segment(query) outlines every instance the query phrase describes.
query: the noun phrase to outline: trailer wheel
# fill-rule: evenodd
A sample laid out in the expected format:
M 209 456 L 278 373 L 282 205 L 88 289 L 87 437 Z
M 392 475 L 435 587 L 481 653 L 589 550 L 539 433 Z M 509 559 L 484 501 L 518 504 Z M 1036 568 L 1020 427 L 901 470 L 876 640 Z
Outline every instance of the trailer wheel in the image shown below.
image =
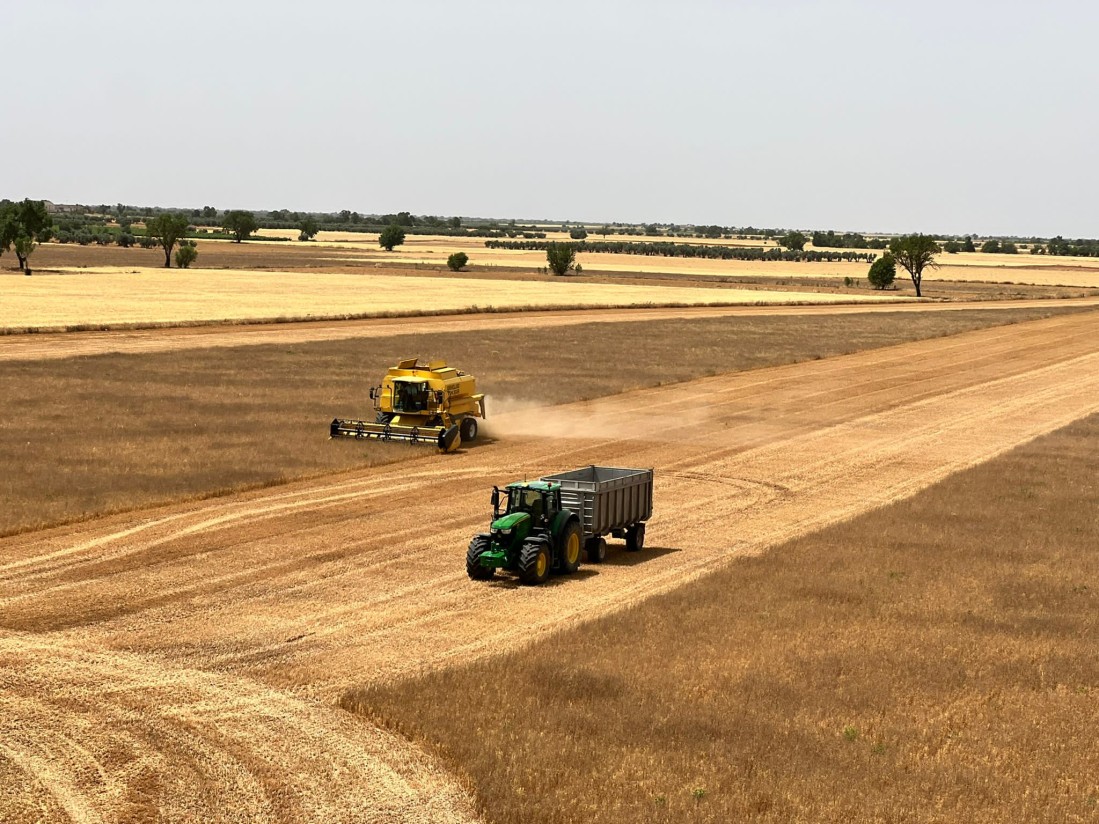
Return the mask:
M 644 547 L 645 533 L 645 523 L 639 523 L 630 528 L 626 534 L 626 551 L 635 552 L 640 550 Z
M 560 538 L 560 571 L 564 574 L 571 574 L 579 570 L 582 541 L 582 534 L 579 524 L 573 519 L 565 527 Z
M 461 419 L 460 424 L 460 433 L 463 443 L 470 443 L 475 440 L 478 432 L 478 425 L 476 419 L 472 417 L 466 417 Z
M 543 583 L 548 579 L 552 562 L 549 544 L 543 540 L 529 540 L 524 542 L 521 548 L 518 567 L 519 576 L 522 583 L 531 585 Z
M 468 576 L 475 580 L 486 580 L 493 577 L 495 570 L 480 565 L 480 557 L 491 548 L 491 541 L 487 536 L 479 535 L 473 538 L 469 545 L 466 558 L 466 568 Z
M 600 563 L 605 560 L 607 547 L 606 540 L 602 537 L 596 537 L 589 539 L 586 543 L 587 562 L 591 563 Z

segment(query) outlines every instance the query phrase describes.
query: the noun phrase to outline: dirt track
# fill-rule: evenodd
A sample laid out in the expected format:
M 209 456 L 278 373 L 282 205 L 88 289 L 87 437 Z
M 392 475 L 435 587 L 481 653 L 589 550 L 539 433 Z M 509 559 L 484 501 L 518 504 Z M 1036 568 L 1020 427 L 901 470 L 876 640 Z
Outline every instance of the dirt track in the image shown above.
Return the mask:
M 580 324 L 722 317 L 802 316 L 884 312 L 905 312 L 1034 309 L 1099 306 L 1099 298 L 941 303 L 909 303 L 879 304 L 704 307 L 609 309 L 452 315 L 247 325 L 178 327 L 125 331 L 24 334 L 0 336 L 0 361 L 51 359 L 119 352 L 135 354 L 197 348 L 294 343 L 389 336 L 413 331 L 458 332 L 485 329 L 541 329 Z
M 402 465 L 32 534 L 0 541 L 0 705 L 0 817 L 29 818 L 31 809 L 87 821 L 110 820 L 157 807 L 166 818 L 202 817 L 238 798 L 242 819 L 432 820 L 469 815 L 465 797 L 409 747 L 330 707 L 341 694 L 363 681 L 392 678 L 519 644 L 684 582 L 723 562 L 897 499 L 1038 435 L 1099 410 L 1099 314 L 1090 312 L 807 363 L 675 385 L 493 421 L 498 441 L 447 457 L 426 456 Z M 656 467 L 656 511 L 643 554 L 612 551 L 607 563 L 537 589 L 519 588 L 508 577 L 486 584 L 467 581 L 461 559 L 470 534 L 485 525 L 490 484 L 595 462 Z M 319 444 L 317 448 L 368 448 L 359 444 Z

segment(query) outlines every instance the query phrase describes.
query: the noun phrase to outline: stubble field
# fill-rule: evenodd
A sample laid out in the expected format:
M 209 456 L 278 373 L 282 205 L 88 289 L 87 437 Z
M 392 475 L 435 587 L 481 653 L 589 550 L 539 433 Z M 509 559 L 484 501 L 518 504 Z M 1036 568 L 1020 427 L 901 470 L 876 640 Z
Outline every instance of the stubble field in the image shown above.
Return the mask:
M 700 764 L 735 782 L 741 768 L 721 769 L 721 729 L 705 719 L 726 710 L 705 691 L 737 693 L 749 672 L 730 667 L 705 641 L 713 597 L 698 577 L 722 567 L 742 586 L 741 606 L 766 585 L 769 574 L 740 577 L 729 563 L 903 498 L 1099 409 L 1096 313 L 1084 312 L 730 375 L 722 374 L 539 411 L 521 410 L 497 417 L 497 442 L 444 458 L 432 456 L 203 501 L 175 504 L 0 540 L 0 652 L 11 678 L 0 696 L 0 769 L 8 778 L 0 802 L 7 818 L 137 819 L 225 817 L 226 810 L 241 820 L 468 820 L 478 812 L 493 820 L 526 820 L 532 797 L 544 815 L 582 815 L 592 795 L 569 797 L 562 780 L 546 786 L 543 770 L 561 771 L 555 763 L 534 764 L 477 711 L 459 716 L 465 738 L 486 744 L 485 758 L 453 761 L 448 728 L 390 714 L 411 677 L 455 667 L 482 667 L 484 690 L 493 683 L 492 656 L 525 646 L 600 638 L 606 630 L 589 622 L 669 591 L 693 604 L 700 643 L 680 630 L 676 639 L 703 679 L 686 716 L 645 713 L 650 729 L 615 752 L 607 772 L 575 770 L 616 785 L 601 807 L 625 820 L 663 795 L 672 819 L 732 809 L 745 800 Z M 463 544 L 484 522 L 490 484 L 591 462 L 654 466 L 658 480 L 649 549 L 635 557 L 614 551 L 608 564 L 536 589 L 468 581 L 461 562 Z M 576 724 L 619 689 L 597 671 L 574 670 L 560 657 L 537 670 L 541 701 L 514 729 L 535 731 L 551 717 L 568 724 L 580 746 L 597 746 L 603 731 Z M 904 727 L 874 720 L 853 680 L 849 702 L 822 694 L 789 722 L 793 733 L 831 742 L 837 720 L 856 729 L 848 762 L 877 757 L 871 746 L 904 739 Z M 759 811 L 819 813 L 857 809 L 862 785 L 826 783 L 833 805 L 818 795 L 751 796 Z M 794 604 L 833 627 L 827 605 L 846 603 L 843 589 L 808 577 Z M 403 725 L 468 778 L 455 778 L 407 741 L 337 708 L 342 706 Z M 665 741 L 671 770 L 684 740 L 698 775 L 668 777 L 646 766 Z M 948 782 L 972 773 L 965 748 L 952 745 L 934 751 Z M 929 689 L 926 703 L 910 709 L 916 725 L 964 703 Z M 1033 739 L 998 740 L 999 763 L 1026 762 Z M 835 647 L 837 634 L 805 624 L 806 649 Z M 994 690 L 1014 691 L 1018 670 L 980 672 Z M 820 679 L 840 677 L 837 649 L 829 661 L 805 664 Z M 751 788 L 786 786 L 782 772 L 759 770 Z M 1066 737 L 1066 776 L 1088 767 Z M 760 740 L 770 740 L 765 715 L 788 705 L 781 699 L 760 707 Z M 781 637 L 748 635 L 753 643 L 782 657 Z M 1065 810 L 1036 795 L 1026 810 L 1039 816 Z M 798 622 L 777 607 L 764 625 Z M 764 695 L 791 679 L 752 681 Z M 910 541 L 921 538 L 918 518 L 899 531 Z M 804 780 L 828 778 L 809 757 Z M 980 700 L 983 681 L 973 681 L 963 700 Z M 948 620 L 942 638 L 965 640 Z M 1037 645 L 1035 667 L 1055 651 Z M 942 805 L 911 817 L 934 821 Z M 550 727 L 544 752 L 558 746 Z

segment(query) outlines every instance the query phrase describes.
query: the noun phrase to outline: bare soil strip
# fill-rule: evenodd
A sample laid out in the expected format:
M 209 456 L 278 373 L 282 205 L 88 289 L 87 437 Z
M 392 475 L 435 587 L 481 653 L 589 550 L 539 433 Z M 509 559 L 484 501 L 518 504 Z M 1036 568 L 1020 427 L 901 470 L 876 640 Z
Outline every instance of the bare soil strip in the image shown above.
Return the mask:
M 0 336 L 0 361 L 53 359 L 111 353 L 145 353 L 213 347 L 295 343 L 382 337 L 417 331 L 441 333 L 505 329 L 548 329 L 580 324 L 725 317 L 803 316 L 893 312 L 906 312 L 1083 308 L 1099 306 L 1099 298 L 1077 298 L 1073 299 L 948 303 L 900 303 L 885 305 L 817 305 L 594 309 L 562 311 L 445 315 L 245 325 L 218 325 L 90 332 L 55 332 Z
M 280 782 L 304 782 L 310 764 L 273 757 L 269 705 L 250 696 L 288 692 L 275 714 L 286 728 L 324 725 L 321 701 L 335 701 L 356 683 L 378 682 L 515 647 L 691 580 L 711 568 L 913 493 L 947 476 L 1099 409 L 1099 317 L 1086 312 L 824 360 L 645 390 L 592 402 L 509 415 L 496 446 L 339 477 L 0 540 L 0 623 L 8 672 L 37 662 L 64 670 L 68 653 L 44 656 L 43 643 L 103 662 L 80 675 L 92 693 L 110 696 L 78 713 L 56 712 L 47 725 L 50 672 L 13 693 L 2 722 L 22 735 L 5 736 L 4 760 L 35 776 L 48 764 L 54 803 L 88 820 L 119 817 L 120 793 L 141 790 L 140 764 L 156 762 L 156 774 L 201 774 L 204 783 L 151 794 L 153 805 L 196 804 L 250 774 L 248 801 L 274 818 L 314 817 L 337 793 L 328 785 L 313 808 L 298 799 L 271 800 Z M 540 588 L 520 588 L 508 577 L 485 584 L 467 580 L 461 556 L 471 534 L 485 525 L 490 484 L 594 462 L 657 468 L 657 500 L 646 551 L 634 556 L 614 550 L 606 563 Z M 228 713 L 228 731 L 188 725 L 197 746 L 232 752 L 240 771 L 205 765 L 184 746 L 159 744 L 154 733 L 142 738 L 150 752 L 138 757 L 110 741 L 126 732 L 113 718 L 115 695 L 152 725 L 169 724 L 179 709 L 164 681 L 192 682 L 181 670 L 210 672 L 211 685 L 192 679 L 210 713 Z M 84 742 L 93 729 L 120 755 L 100 768 L 120 785 L 110 798 L 93 793 L 92 756 L 44 758 L 50 736 Z M 407 777 L 408 748 L 392 741 L 369 750 L 378 774 Z M 347 790 L 362 789 L 358 810 L 378 800 L 369 780 L 348 779 Z M 11 805 L 42 797 L 42 782 L 27 782 Z M 343 796 L 331 802 L 330 819 L 346 818 L 352 806 Z

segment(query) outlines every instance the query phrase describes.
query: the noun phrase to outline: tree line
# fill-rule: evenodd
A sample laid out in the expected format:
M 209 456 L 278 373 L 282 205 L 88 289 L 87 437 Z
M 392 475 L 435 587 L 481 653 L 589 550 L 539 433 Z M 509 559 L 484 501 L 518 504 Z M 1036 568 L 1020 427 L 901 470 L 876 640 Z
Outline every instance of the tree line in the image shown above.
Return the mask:
M 809 250 L 701 244 L 680 244 L 664 241 L 645 242 L 633 241 L 596 241 L 584 240 L 569 244 L 577 252 L 625 254 L 660 257 L 671 257 L 755 261 L 815 262 L 871 262 L 877 255 L 873 252 L 863 252 L 828 250 Z M 544 241 L 530 240 L 486 240 L 485 247 L 491 249 L 507 249 L 533 251 L 547 251 L 550 244 Z

